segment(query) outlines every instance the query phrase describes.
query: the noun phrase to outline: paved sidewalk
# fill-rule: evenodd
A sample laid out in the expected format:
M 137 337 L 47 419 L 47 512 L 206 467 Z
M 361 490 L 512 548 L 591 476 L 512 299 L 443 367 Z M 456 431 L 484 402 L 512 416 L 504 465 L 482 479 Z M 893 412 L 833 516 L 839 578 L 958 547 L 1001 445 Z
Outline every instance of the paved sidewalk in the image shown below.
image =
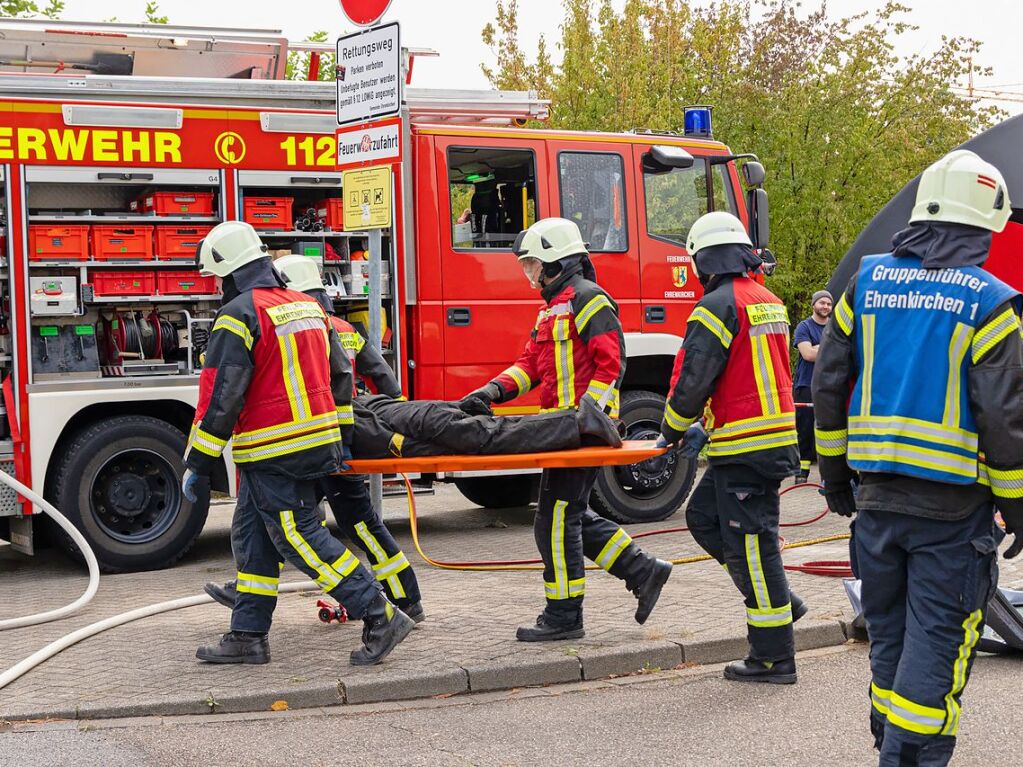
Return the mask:
M 443 571 L 426 566 L 413 550 L 404 499 L 389 499 L 384 514 L 419 574 L 428 618 L 381 666 L 356 670 L 347 664 L 348 653 L 359 644 L 361 622 L 327 626 L 316 620 L 315 593 L 281 596 L 270 638 L 274 662 L 266 666 L 208 666 L 194 660 L 195 649 L 227 629 L 229 613 L 214 603 L 165 614 L 119 627 L 67 649 L 0 692 L 0 719 L 80 718 L 266 710 L 279 699 L 296 708 L 436 696 L 600 678 L 739 658 L 745 653 L 744 611 L 734 587 L 714 562 L 677 566 L 650 621 L 642 627 L 634 623 L 635 600 L 619 581 L 599 571 L 588 574 L 585 639 L 537 647 L 514 641 L 515 626 L 532 621 L 543 606 L 541 578 L 537 572 L 488 573 Z M 228 536 L 232 504 L 217 504 L 196 547 L 178 566 L 164 571 L 103 577 L 98 595 L 82 614 L 51 624 L 0 633 L 0 669 L 11 666 L 49 642 L 83 626 L 133 608 L 199 593 L 203 582 L 234 577 Z M 418 498 L 421 540 L 427 553 L 435 559 L 499 559 L 535 557 L 530 509 L 487 511 L 473 506 L 453 489 L 439 485 L 437 495 Z M 1 619 L 68 603 L 85 587 L 83 571 L 52 551 L 30 560 L 2 547 L 0 553 Z M 840 580 L 790 573 L 792 585 L 808 602 L 812 612 L 797 626 L 800 649 L 845 642 L 839 619 L 850 617 Z M 645 538 L 641 545 L 660 556 L 674 558 L 701 553 L 687 532 Z M 783 522 L 814 517 L 824 506 L 814 490 L 799 490 L 783 498 Z M 845 540 L 789 551 L 786 563 L 848 558 Z M 812 526 L 786 529 L 789 541 L 846 533 L 845 521 L 831 514 Z M 681 514 L 664 523 L 631 526 L 632 533 L 685 524 Z M 1003 566 L 1003 584 L 1023 583 L 1023 569 Z M 288 567 L 282 580 L 300 580 L 302 575 Z

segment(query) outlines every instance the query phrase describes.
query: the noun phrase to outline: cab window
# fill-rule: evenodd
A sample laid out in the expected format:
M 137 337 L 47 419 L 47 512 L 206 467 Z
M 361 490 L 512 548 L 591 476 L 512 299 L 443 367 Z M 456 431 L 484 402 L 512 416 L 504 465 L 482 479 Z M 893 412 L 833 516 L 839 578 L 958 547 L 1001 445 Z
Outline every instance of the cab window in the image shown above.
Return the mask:
M 684 245 L 689 229 L 699 217 L 712 210 L 719 210 L 736 214 L 737 210 L 726 165 L 718 164 L 710 166 L 712 186 L 708 194 L 707 172 L 709 163 L 705 160 L 697 160 L 692 167 L 664 169 L 645 163 L 643 168 L 647 226 L 649 235 Z
M 622 157 L 616 153 L 576 152 L 561 152 L 558 157 L 561 204 L 561 216 L 577 223 L 584 242 L 588 242 L 591 252 L 625 252 L 628 248 L 628 235 L 625 211 L 624 164 Z
M 475 147 L 450 147 L 447 152 L 450 208 L 453 246 L 457 249 L 481 248 L 509 250 L 519 232 L 535 222 L 537 209 L 535 157 L 533 151 L 516 149 Z

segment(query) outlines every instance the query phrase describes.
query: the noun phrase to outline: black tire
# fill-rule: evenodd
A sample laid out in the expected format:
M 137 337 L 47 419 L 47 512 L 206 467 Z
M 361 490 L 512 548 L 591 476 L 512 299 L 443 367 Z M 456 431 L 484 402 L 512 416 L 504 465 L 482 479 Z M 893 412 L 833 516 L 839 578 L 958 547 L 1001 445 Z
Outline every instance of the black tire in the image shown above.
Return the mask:
M 601 515 L 622 523 L 652 522 L 669 518 L 680 508 L 692 489 L 697 469 L 697 461 L 680 459 L 677 453 L 670 452 L 664 456 L 628 466 L 604 466 L 599 473 L 590 501 L 591 507 Z M 665 398 L 653 392 L 637 390 L 623 393 L 621 400 L 620 417 L 627 427 L 627 440 L 657 439 L 665 405 Z
M 539 493 L 540 474 L 522 474 L 518 475 L 483 477 L 470 477 L 455 479 L 454 483 L 459 491 L 471 502 L 485 508 L 500 509 L 526 506 L 536 501 Z
M 184 469 L 181 457 L 186 445 L 185 435 L 172 425 L 152 417 L 132 415 L 110 418 L 87 427 L 72 437 L 60 456 L 52 487 L 52 502 L 84 535 L 104 572 L 126 572 L 161 569 L 169 566 L 182 557 L 194 543 L 203 528 L 209 509 L 209 485 L 203 481 L 198 500 L 194 505 L 184 497 L 180 485 Z M 82 555 L 68 536 L 61 531 L 58 540 L 63 548 L 81 561 Z

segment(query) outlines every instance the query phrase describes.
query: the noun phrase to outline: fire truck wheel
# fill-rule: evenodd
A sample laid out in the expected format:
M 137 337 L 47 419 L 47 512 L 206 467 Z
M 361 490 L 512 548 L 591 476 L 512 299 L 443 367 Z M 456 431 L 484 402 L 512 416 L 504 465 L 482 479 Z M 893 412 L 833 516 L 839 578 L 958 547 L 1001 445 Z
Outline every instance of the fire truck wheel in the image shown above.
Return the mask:
M 538 499 L 540 474 L 515 475 L 486 477 L 466 477 L 453 480 L 457 488 L 470 502 L 486 508 L 499 509 L 503 508 L 524 507 Z
M 190 503 L 181 492 L 182 459 L 187 438 L 177 428 L 156 418 L 132 415 L 111 418 L 86 427 L 71 438 L 59 460 L 52 487 L 53 504 L 81 531 L 93 549 L 103 572 L 124 572 L 159 569 L 171 565 L 188 551 L 203 528 L 209 510 L 209 486 L 203 482 L 198 503 Z M 68 552 L 81 560 L 81 555 L 68 537 L 62 535 L 58 540 Z
M 665 455 L 627 466 L 605 467 L 600 470 L 590 501 L 592 508 L 601 515 L 622 523 L 653 522 L 671 517 L 681 506 L 692 489 L 698 462 L 681 459 L 674 451 Z M 658 436 L 665 405 L 665 397 L 653 392 L 637 390 L 623 393 L 621 400 L 620 417 L 626 426 L 628 440 L 654 440 Z

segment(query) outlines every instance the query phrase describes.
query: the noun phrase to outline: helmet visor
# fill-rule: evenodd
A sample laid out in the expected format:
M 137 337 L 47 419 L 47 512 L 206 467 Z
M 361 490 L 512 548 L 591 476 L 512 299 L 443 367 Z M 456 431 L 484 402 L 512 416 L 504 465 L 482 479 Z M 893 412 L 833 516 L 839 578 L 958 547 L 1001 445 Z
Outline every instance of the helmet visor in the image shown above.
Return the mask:
M 543 269 L 543 264 L 538 258 L 529 256 L 520 257 L 520 263 L 524 274 L 533 289 L 540 289 L 541 286 L 540 281 Z

